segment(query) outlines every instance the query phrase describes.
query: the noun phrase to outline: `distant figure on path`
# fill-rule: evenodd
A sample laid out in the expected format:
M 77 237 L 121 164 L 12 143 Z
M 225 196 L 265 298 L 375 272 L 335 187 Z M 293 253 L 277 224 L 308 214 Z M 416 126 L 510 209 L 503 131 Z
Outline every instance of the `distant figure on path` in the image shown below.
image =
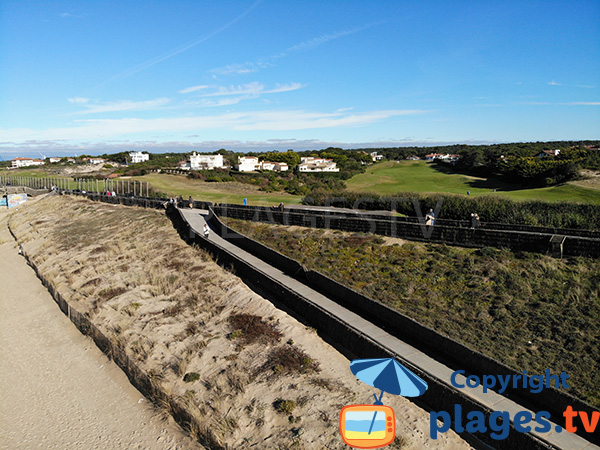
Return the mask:
M 474 229 L 478 228 L 481 226 L 480 219 L 477 213 L 472 213 L 471 216 L 471 228 Z
M 210 229 L 206 223 L 205 222 L 203 229 L 203 233 L 205 238 L 208 239 L 209 237 Z
M 189 208 L 192 209 L 194 206 L 192 196 L 189 196 L 189 201 L 188 199 L 189 204 Z
M 468 190 L 467 193 L 468 196 L 470 196 L 470 190 Z
M 280 212 L 284 212 L 284 206 L 283 202 L 281 202 L 278 207 L 278 208 Z
M 425 217 L 426 221 L 426 225 L 431 226 L 433 226 L 435 221 L 435 216 L 433 210 L 434 209 L 430 209 L 428 213 L 427 213 Z
M 179 197 L 178 203 L 178 207 L 181 208 L 183 208 L 184 204 L 184 200 L 181 194 Z

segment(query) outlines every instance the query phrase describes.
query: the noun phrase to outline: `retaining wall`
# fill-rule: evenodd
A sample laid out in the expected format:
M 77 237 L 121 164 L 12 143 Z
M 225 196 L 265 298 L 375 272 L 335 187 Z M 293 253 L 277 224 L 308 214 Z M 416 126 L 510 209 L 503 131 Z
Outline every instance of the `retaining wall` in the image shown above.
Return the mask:
M 553 234 L 543 232 L 503 230 L 484 227 L 476 229 L 451 225 L 445 225 L 443 221 L 436 221 L 436 226 L 428 227 L 413 220 L 409 221 L 399 217 L 378 215 L 354 215 L 346 212 L 340 213 L 317 213 L 290 208 L 282 212 L 260 207 L 221 204 L 213 206 L 217 216 L 287 225 L 295 225 L 316 228 L 337 229 L 350 232 L 362 232 L 429 242 L 442 243 L 467 247 L 493 247 L 542 253 L 546 253 L 552 250 L 550 242 Z M 568 235 L 563 245 L 563 256 L 573 256 L 600 257 L 600 238 Z

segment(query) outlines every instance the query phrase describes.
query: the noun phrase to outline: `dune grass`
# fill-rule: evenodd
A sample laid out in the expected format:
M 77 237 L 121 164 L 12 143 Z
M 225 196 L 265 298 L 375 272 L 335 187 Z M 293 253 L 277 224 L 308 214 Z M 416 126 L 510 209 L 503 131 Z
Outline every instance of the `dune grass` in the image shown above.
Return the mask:
M 313 352 L 327 348 L 300 324 L 251 291 L 237 277 L 218 266 L 206 252 L 186 244 L 177 233 L 163 211 L 98 203 L 80 197 L 51 196 L 29 202 L 10 216 L 10 226 L 28 255 L 40 271 L 69 302 L 71 306 L 90 319 L 110 340 L 117 349 L 126 353 L 164 394 L 157 397 L 159 410 L 176 415 L 182 403 L 201 426 L 188 424 L 193 434 L 210 448 L 246 448 L 246 443 L 269 441 L 277 448 L 326 446 L 334 449 L 337 439 L 335 423 L 325 423 L 309 412 L 310 405 L 296 406 L 307 432 L 300 438 L 291 433 L 292 424 L 284 417 L 257 405 L 257 399 L 268 404 L 283 394 L 300 404 L 299 398 L 318 399 L 319 409 L 334 417 L 339 411 L 339 404 L 354 399 L 347 385 L 337 386 L 337 378 L 322 374 L 326 381 L 322 386 L 312 383 L 313 373 L 320 371 Z M 326 434 L 328 438 L 325 444 L 321 437 Z M 348 370 L 347 379 L 354 382 Z M 334 386 L 333 391 L 323 386 Z
M 308 268 L 317 270 L 346 285 L 401 312 L 422 323 L 510 366 L 518 371 L 525 369 L 531 374 L 542 373 L 549 367 L 554 374 L 566 371 L 571 377 L 569 393 L 600 407 L 600 260 L 588 258 L 557 259 L 544 255 L 487 248 L 477 250 L 433 244 L 403 243 L 372 235 L 355 235 L 338 231 L 283 226 L 228 219 L 227 223 L 235 229 L 300 262 Z
M 365 173 L 359 174 L 346 181 L 348 191 L 358 192 L 373 192 L 383 195 L 392 195 L 403 192 L 444 193 L 467 195 L 468 190 L 471 196 L 488 195 L 495 195 L 516 200 L 538 200 L 554 202 L 563 201 L 568 201 L 600 204 L 600 190 L 584 187 L 569 183 L 556 186 L 540 188 L 527 188 L 492 178 L 480 178 L 452 172 L 429 162 L 423 161 L 407 161 L 397 162 L 387 161 L 370 166 Z

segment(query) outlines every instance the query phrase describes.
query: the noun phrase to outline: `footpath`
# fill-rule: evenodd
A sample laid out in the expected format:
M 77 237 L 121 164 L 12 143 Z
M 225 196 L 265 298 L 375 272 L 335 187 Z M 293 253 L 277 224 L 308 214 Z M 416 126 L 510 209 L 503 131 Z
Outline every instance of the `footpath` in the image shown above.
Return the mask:
M 131 384 L 123 372 L 98 349 L 92 340 L 82 335 L 60 310 L 48 292 L 21 256 L 6 226 L 6 211 L 0 211 L 0 450 L 34 449 L 109 449 L 113 450 L 152 449 L 169 450 L 202 448 L 172 423 L 164 421 L 147 400 Z
M 264 274 L 278 281 L 308 301 L 329 312 L 353 329 L 375 341 L 392 354 L 399 355 L 408 363 L 420 369 L 440 382 L 450 386 L 450 380 L 453 370 L 392 335 L 319 293 L 310 287 L 224 239 L 212 230 L 209 239 L 212 243 L 245 262 Z M 540 433 L 532 430 L 539 425 L 532 421 L 528 424 L 532 427 L 531 434 L 541 441 L 546 447 L 564 450 L 600 450 L 600 448 L 578 435 L 564 431 L 557 432 L 559 424 L 552 423 L 551 431 Z M 462 389 L 461 393 L 493 411 L 508 411 L 512 422 L 518 411 L 529 411 L 535 416 L 535 412 L 493 391 L 484 392 L 480 386 L 474 389 Z M 205 210 L 193 209 L 179 209 L 183 216 L 193 230 L 199 235 L 203 235 L 202 231 L 209 213 Z M 464 386 L 466 380 L 464 376 L 458 375 L 455 380 Z

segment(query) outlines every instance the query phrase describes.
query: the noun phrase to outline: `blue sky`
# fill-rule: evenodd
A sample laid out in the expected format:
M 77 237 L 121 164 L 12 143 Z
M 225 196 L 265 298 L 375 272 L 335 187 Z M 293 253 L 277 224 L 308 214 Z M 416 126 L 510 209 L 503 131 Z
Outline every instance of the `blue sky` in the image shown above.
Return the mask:
M 332 145 L 344 147 L 421 145 L 460 143 L 600 139 L 600 1 L 440 1 L 380 1 L 204 0 L 127 2 L 107 0 L 49 1 L 0 1 L 0 156 L 6 159 L 21 155 L 97 154 L 138 148 L 156 152 L 188 150 L 212 151 L 223 147 L 231 150 L 316 149 Z

